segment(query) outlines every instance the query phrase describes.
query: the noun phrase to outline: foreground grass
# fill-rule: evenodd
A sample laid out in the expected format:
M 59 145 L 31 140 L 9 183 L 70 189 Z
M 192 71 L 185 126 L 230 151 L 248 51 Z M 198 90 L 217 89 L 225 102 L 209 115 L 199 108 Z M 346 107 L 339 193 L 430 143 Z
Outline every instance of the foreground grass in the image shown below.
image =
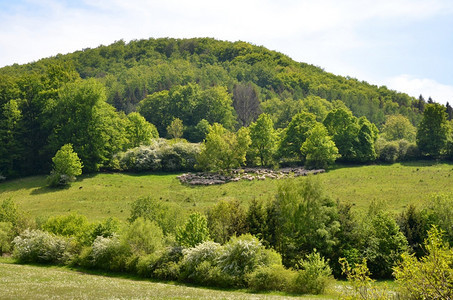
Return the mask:
M 29 177 L 0 183 L 0 200 L 12 198 L 33 217 L 41 217 L 76 212 L 86 215 L 91 221 L 111 216 L 124 220 L 129 216 L 130 204 L 136 199 L 146 196 L 173 202 L 181 206 L 187 214 L 194 211 L 203 211 L 222 199 L 237 199 L 246 204 L 254 198 L 267 199 L 274 196 L 279 184 L 284 180 L 244 181 L 217 186 L 198 187 L 182 186 L 176 178 L 177 174 L 129 174 L 121 173 L 107 174 L 82 175 L 79 180 L 66 189 L 52 189 L 46 187 L 44 176 Z M 422 161 L 404 164 L 359 166 L 340 166 L 323 174 L 317 175 L 323 182 L 327 192 L 335 199 L 353 203 L 358 210 L 365 210 L 373 199 L 386 202 L 389 209 L 398 212 L 411 203 L 421 204 L 428 200 L 432 194 L 439 193 L 453 194 L 453 164 Z
M 117 277 L 111 277 L 89 274 L 66 268 L 43 266 L 17 265 L 0 258 L 0 299 L 7 299 L 122 299 L 286 299 L 290 298 L 319 299 L 335 299 L 336 295 L 315 296 L 294 297 L 289 295 L 255 294 L 242 291 L 218 290 L 155 282 Z

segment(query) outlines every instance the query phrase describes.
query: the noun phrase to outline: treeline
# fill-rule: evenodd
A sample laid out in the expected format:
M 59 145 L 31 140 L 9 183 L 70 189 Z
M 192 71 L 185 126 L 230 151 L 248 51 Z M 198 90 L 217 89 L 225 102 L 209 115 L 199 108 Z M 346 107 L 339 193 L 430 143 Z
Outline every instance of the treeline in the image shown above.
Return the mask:
M 132 204 L 128 223 L 122 223 L 110 218 L 100 222 L 89 222 L 85 216 L 74 214 L 51 217 L 34 221 L 27 218 L 11 200 L 4 200 L 0 207 L 0 252 L 11 253 L 19 262 L 58 264 L 136 274 L 144 277 L 185 282 L 209 286 L 232 287 L 247 287 L 253 290 L 276 290 L 300 293 L 323 293 L 333 276 L 337 278 L 348 277 L 360 281 L 361 292 L 367 292 L 368 276 L 383 279 L 396 277 L 413 295 L 433 297 L 443 285 L 451 285 L 452 259 L 450 246 L 453 242 L 452 221 L 448 215 L 453 207 L 452 197 L 436 195 L 422 207 L 409 206 L 397 216 L 386 211 L 384 203 L 372 202 L 368 210 L 359 215 L 353 211 L 351 205 L 337 202 L 325 194 L 322 186 L 316 177 L 287 180 L 281 185 L 274 197 L 266 200 L 253 200 L 246 208 L 236 200 L 223 200 L 201 213 L 184 214 L 178 205 L 149 197 L 136 200 Z M 415 290 L 410 284 L 416 280 Z M 450 288 L 441 293 L 452 293 Z M 414 277 L 420 271 L 422 277 Z M 416 290 L 423 285 L 424 289 Z

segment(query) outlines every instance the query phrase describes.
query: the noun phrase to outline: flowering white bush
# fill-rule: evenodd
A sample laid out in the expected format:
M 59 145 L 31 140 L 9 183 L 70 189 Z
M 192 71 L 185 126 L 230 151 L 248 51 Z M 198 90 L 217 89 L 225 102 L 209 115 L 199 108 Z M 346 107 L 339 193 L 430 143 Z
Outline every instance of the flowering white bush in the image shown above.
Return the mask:
M 69 250 L 70 246 L 69 239 L 58 236 L 39 230 L 31 230 L 27 229 L 19 236 L 18 236 L 13 240 L 14 250 L 13 256 L 22 262 L 33 262 L 56 263 L 64 263 L 71 257 Z

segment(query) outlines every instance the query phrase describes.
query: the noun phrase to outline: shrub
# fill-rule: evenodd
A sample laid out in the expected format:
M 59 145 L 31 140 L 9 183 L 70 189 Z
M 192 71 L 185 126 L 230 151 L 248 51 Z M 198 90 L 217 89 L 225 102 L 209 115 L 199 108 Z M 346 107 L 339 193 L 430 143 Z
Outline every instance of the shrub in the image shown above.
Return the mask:
M 209 272 L 211 272 L 211 268 L 216 266 L 217 262 L 221 252 L 221 245 L 217 243 L 210 241 L 206 241 L 192 248 L 184 249 L 183 252 L 184 257 L 181 263 L 181 279 L 191 281 L 198 283 L 206 283 L 210 280 L 209 276 Z
M 66 263 L 71 257 L 69 240 L 40 230 L 30 230 L 26 229 L 21 235 L 16 237 L 13 241 L 14 249 L 13 256 L 20 262 L 54 263 Z
M 207 225 L 207 221 L 205 216 L 199 213 L 194 213 L 189 216 L 189 220 L 187 221 L 183 227 L 179 227 L 176 233 L 176 240 L 181 246 L 186 247 L 194 247 L 199 244 L 209 239 L 209 233 Z
M 246 274 L 251 273 L 257 268 L 259 267 L 278 263 L 278 255 L 274 256 L 275 252 L 267 252 L 258 239 L 250 234 L 245 234 L 239 237 L 232 237 L 230 241 L 223 246 L 222 252 L 218 260 L 218 265 L 221 271 L 227 275 L 231 276 L 234 281 L 234 284 L 243 285 L 245 282 Z
M 139 172 L 146 171 L 189 171 L 194 170 L 196 162 L 196 158 L 200 150 L 199 144 L 189 143 L 183 140 L 178 140 L 173 143 L 164 139 L 157 139 L 152 141 L 151 145 L 138 147 L 130 149 L 125 152 L 121 152 L 116 154 L 113 159 L 110 168 L 118 170 Z
M 12 223 L 8 222 L 0 222 L 0 256 L 4 253 L 9 253 L 11 249 L 11 243 L 13 239 L 14 235 L 14 233 Z
M 119 231 L 120 225 L 119 221 L 114 218 L 110 217 L 108 218 L 103 220 L 103 221 L 92 224 L 90 234 L 90 245 L 98 236 L 107 237 L 111 237 L 116 233 Z
M 331 280 L 332 276 L 332 272 L 327 262 L 315 249 L 312 253 L 306 256 L 306 259 L 300 261 L 300 265 L 301 269 L 297 273 L 294 280 L 294 290 L 301 293 L 320 294 L 324 292 L 328 284 Z
M 116 271 L 123 271 L 126 269 L 126 265 L 127 259 L 131 254 L 130 250 L 128 246 L 121 242 L 120 238 L 116 234 L 114 236 L 107 238 L 100 236 L 97 237 L 93 243 L 89 257 L 91 260 L 91 266 L 102 269 Z
M 402 262 L 394 269 L 394 273 L 403 295 L 410 299 L 453 299 L 453 249 L 449 247 L 448 243 L 442 240 L 443 233 L 434 226 L 428 233 L 428 237 L 425 241 L 425 247 L 427 251 L 427 255 L 418 260 L 414 255 L 404 254 Z
M 142 254 L 149 254 L 154 252 L 162 247 L 163 235 L 161 228 L 153 221 L 146 220 L 140 217 L 135 220 L 132 224 L 130 224 L 122 238 L 124 242 L 129 244 L 133 253 Z
M 181 219 L 181 209 L 176 205 L 157 200 L 150 197 L 146 197 L 144 198 L 140 198 L 133 202 L 131 206 L 131 214 L 127 221 L 134 222 L 137 218 L 141 217 L 148 220 L 156 222 L 163 231 L 164 235 L 168 235 L 170 233 L 174 233 Z
M 209 232 L 214 241 L 221 243 L 226 243 L 231 236 L 236 235 L 240 235 L 246 232 L 246 213 L 238 200 L 221 200 L 208 210 L 208 219 L 207 217 Z
M 292 292 L 294 279 L 296 272 L 285 268 L 283 265 L 277 265 L 265 266 L 259 268 L 247 276 L 248 287 L 254 291 L 283 291 Z
M 169 247 L 163 251 L 161 255 L 157 260 L 152 267 L 153 273 L 153 277 L 155 277 L 164 280 L 177 280 L 180 276 L 180 268 L 179 261 L 183 258 L 182 247 Z
M 69 237 L 75 237 L 77 241 L 84 245 L 91 245 L 92 241 L 89 236 L 90 232 L 90 224 L 85 216 L 73 213 L 69 215 L 60 216 L 56 216 L 48 218 L 46 222 L 42 225 L 42 229 L 51 233 L 58 235 Z

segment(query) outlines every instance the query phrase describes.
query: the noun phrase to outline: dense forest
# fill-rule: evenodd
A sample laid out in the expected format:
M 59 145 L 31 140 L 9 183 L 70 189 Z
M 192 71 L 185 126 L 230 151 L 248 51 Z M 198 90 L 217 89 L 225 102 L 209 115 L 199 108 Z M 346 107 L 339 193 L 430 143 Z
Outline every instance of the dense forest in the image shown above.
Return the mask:
M 305 139 L 296 141 L 291 140 L 291 128 L 301 130 L 292 118 L 303 112 L 311 116 L 299 116 L 309 127 L 322 122 L 338 148 L 339 155 L 344 161 L 365 162 L 377 159 L 373 149 L 357 149 L 368 143 L 374 149 L 378 131 L 384 127 L 387 116 L 401 116 L 415 127 L 420 123 L 426 102 L 421 95 L 419 99 L 351 78 L 333 75 L 318 67 L 294 61 L 283 54 L 244 42 L 227 42 L 207 38 L 189 39 L 165 39 L 134 40 L 128 43 L 121 41 L 108 45 L 44 59 L 30 64 L 9 66 L 0 69 L 0 140 L 0 172 L 7 177 L 49 172 L 53 155 L 65 144 L 71 143 L 82 160 L 84 171 L 96 171 L 110 165 L 115 154 L 145 144 L 143 137 L 182 137 L 191 142 L 200 142 L 204 140 L 212 124 L 217 123 L 229 132 L 252 125 L 261 113 L 265 113 L 277 136 L 278 160 L 296 156 L 303 161 L 306 157 L 300 148 Z M 349 121 L 348 129 L 356 141 L 348 140 L 346 145 L 338 145 L 346 138 L 334 128 L 335 119 L 343 114 Z M 259 149 L 259 143 L 252 139 L 251 144 L 257 147 L 254 154 L 249 150 L 247 164 L 269 164 L 269 160 Z M 319 127 L 316 134 L 325 135 L 325 128 Z M 451 120 L 451 107 L 446 105 Z

